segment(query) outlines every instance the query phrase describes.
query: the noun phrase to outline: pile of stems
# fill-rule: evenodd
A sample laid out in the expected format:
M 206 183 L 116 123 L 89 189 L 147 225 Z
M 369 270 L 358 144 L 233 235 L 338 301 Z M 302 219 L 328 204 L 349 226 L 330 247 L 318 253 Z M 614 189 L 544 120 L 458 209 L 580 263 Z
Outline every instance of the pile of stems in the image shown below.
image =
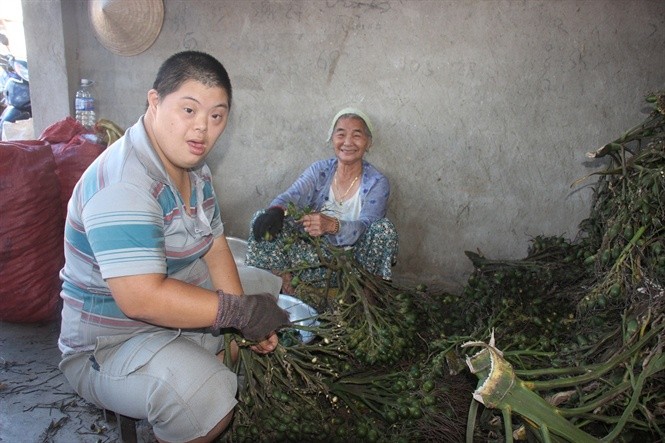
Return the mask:
M 643 122 L 588 156 L 610 160 L 606 170 L 593 174 L 600 176 L 595 189 L 595 200 L 589 218 L 582 222 L 580 232 L 574 243 L 552 237 L 549 245 L 559 250 L 559 261 L 549 262 L 558 253 L 543 246 L 544 238 L 536 238 L 529 256 L 523 260 L 490 260 L 477 253 L 467 253 L 476 269 L 465 294 L 477 303 L 474 311 L 480 314 L 487 299 L 486 315 L 476 323 L 490 327 L 464 330 L 477 345 L 494 328 L 502 333 L 499 341 L 510 352 L 494 353 L 510 366 L 509 372 L 520 389 L 547 399 L 550 406 L 541 412 L 548 417 L 535 418 L 511 404 L 510 395 L 498 403 L 486 405 L 485 413 L 496 407 L 504 424 L 503 437 L 509 440 L 514 429 L 529 429 L 545 442 L 551 438 L 578 441 L 583 437 L 564 432 L 552 437 L 548 433 L 562 418 L 589 437 L 603 441 L 614 441 L 636 435 L 638 439 L 665 439 L 665 358 L 662 351 L 665 340 L 665 197 L 665 94 L 657 93 L 649 100 L 658 104 L 656 110 Z M 531 317 L 538 314 L 513 287 L 528 286 L 533 281 L 546 290 L 531 292 L 532 300 L 547 296 L 549 311 L 547 335 L 525 343 L 515 339 L 520 327 L 529 327 Z M 478 428 L 481 421 L 469 420 L 467 436 L 489 435 L 489 431 Z M 522 278 L 533 269 L 540 269 L 542 278 L 529 280 Z M 477 372 L 480 387 L 488 374 Z M 447 342 L 448 349 L 456 344 L 452 335 Z M 501 301 L 492 307 L 490 300 Z

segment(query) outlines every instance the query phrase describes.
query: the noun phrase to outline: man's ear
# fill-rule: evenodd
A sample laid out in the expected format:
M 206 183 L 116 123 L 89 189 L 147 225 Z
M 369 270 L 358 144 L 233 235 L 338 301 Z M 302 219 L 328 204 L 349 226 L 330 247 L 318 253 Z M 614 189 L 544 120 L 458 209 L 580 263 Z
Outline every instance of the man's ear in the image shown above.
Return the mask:
M 152 108 L 154 110 L 159 102 L 159 93 L 154 89 L 150 89 L 147 94 L 147 98 L 148 108 Z

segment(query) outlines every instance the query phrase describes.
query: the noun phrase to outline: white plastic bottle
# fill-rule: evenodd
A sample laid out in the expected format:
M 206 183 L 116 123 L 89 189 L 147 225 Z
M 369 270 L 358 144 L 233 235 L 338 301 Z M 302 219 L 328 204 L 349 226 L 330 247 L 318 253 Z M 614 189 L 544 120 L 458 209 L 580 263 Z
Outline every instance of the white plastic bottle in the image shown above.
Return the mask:
M 92 81 L 88 79 L 81 79 L 79 88 L 76 93 L 75 104 L 76 120 L 88 129 L 93 129 L 96 122 L 96 119 L 94 97 L 91 91 Z

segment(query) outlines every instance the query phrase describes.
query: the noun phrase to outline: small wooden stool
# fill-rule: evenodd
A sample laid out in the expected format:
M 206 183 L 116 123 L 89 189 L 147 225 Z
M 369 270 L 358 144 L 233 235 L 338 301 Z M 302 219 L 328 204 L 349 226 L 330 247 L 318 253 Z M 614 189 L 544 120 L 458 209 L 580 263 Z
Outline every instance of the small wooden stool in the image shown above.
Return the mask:
M 136 428 L 137 419 L 122 415 L 116 412 L 104 410 L 104 415 L 105 421 L 108 421 L 107 416 L 107 412 L 114 414 L 119 428 L 119 443 L 138 443 Z

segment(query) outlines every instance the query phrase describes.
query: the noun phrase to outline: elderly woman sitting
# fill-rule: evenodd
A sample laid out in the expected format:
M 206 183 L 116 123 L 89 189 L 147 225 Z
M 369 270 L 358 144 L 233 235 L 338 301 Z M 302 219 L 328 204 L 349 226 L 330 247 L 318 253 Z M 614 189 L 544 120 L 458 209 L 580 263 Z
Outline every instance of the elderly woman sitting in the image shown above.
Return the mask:
M 337 113 L 333 119 L 328 136 L 334 151 L 335 157 L 313 163 L 287 190 L 272 201 L 270 207 L 257 213 L 252 220 L 246 260 L 247 264 L 272 271 L 283 278 L 282 293 L 293 293 L 292 278 L 297 276 L 300 281 L 315 286 L 324 286 L 329 271 L 321 263 L 313 245 L 301 239 L 292 244 L 294 230 L 303 230 L 313 237 L 321 237 L 336 247 L 352 248 L 356 259 L 368 272 L 386 279 L 391 279 L 398 246 L 398 235 L 392 222 L 385 218 L 390 191 L 389 180 L 364 158 L 372 145 L 373 126 L 366 114 L 356 108 L 346 108 Z M 286 217 L 286 208 L 290 204 L 307 213 L 296 221 Z

